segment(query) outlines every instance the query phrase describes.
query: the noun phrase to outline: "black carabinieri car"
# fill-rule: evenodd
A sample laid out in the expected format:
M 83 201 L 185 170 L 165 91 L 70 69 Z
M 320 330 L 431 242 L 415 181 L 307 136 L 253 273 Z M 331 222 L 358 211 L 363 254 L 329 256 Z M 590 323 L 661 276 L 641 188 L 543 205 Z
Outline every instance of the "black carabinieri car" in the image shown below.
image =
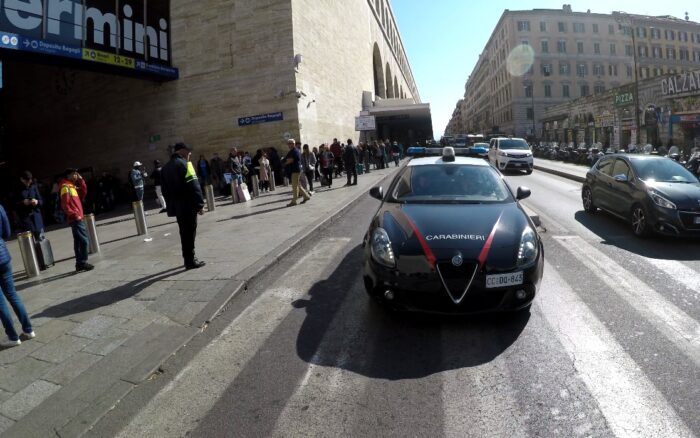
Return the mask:
M 487 162 L 477 158 L 455 157 L 453 148 L 445 147 L 442 157 L 415 158 L 395 176 L 385 195 L 381 187 L 374 187 L 369 193 L 382 201 L 364 239 L 364 284 L 369 295 L 400 309 L 459 314 L 499 311 L 527 310 L 534 298 L 543 272 L 544 258 L 543 246 L 535 226 L 518 202 L 531 194 L 527 188 L 521 186 L 514 195 L 499 172 Z

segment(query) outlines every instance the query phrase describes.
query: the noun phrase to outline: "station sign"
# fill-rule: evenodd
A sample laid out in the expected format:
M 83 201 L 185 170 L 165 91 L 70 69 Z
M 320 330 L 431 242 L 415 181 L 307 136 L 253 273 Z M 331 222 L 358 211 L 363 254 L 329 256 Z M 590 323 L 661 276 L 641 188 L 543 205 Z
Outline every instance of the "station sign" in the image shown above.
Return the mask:
M 266 123 L 283 120 L 283 112 L 277 112 L 275 113 L 271 113 L 244 117 L 238 118 L 238 126 L 240 127 L 253 125 L 257 124 Z
M 355 118 L 355 131 L 372 131 L 376 130 L 376 121 L 375 116 L 364 115 Z

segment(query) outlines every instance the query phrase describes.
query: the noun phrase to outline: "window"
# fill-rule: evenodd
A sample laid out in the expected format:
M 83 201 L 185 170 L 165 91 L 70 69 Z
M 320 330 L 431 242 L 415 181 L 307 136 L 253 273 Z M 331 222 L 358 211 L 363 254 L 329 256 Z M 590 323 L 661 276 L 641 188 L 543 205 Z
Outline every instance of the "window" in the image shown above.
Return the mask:
M 599 33 L 599 29 L 598 24 L 592 24 L 592 29 L 593 33 Z
M 614 158 L 606 158 L 599 160 L 596 166 L 597 170 L 602 173 L 610 176 L 612 173 L 613 166 L 614 162 Z
M 579 54 L 583 54 L 584 52 L 584 46 L 583 42 L 577 42 L 577 53 Z
M 693 52 L 693 61 L 696 62 L 700 62 L 700 51 L 697 51 L 697 50 Z
M 526 85 L 525 88 L 525 97 L 532 97 L 533 95 L 533 86 L 531 85 Z
M 596 85 L 594 88 L 594 94 L 599 94 L 604 92 L 605 90 L 605 86 L 603 85 Z
M 614 25 L 613 24 L 609 24 L 608 27 L 609 34 L 611 34 L 611 35 L 615 33 L 614 29 Z
M 640 57 L 648 57 L 648 47 L 645 45 L 640 45 L 638 48 L 638 52 Z
M 526 112 L 527 116 L 527 120 L 533 120 L 534 118 L 534 109 L 530 107 L 531 108 L 527 108 Z
M 573 23 L 573 27 L 574 33 L 584 33 L 585 31 L 585 27 L 584 23 Z
M 613 177 L 620 175 L 626 176 L 628 180 L 632 177 L 632 174 L 629 165 L 625 161 L 621 159 L 616 159 L 612 172 Z
M 594 43 L 594 52 L 595 54 L 599 54 L 601 53 L 600 48 L 600 44 L 598 43 Z
M 673 48 L 669 47 L 668 49 L 667 47 L 667 56 L 666 54 L 667 59 L 671 59 L 675 60 L 676 58 L 676 53 L 675 48 Z
M 671 41 L 675 40 L 675 31 L 671 30 L 666 30 L 665 32 L 665 36 L 666 40 L 671 40 Z
M 520 45 L 529 46 L 529 41 L 527 40 L 522 40 L 521 43 L 522 44 Z
M 544 87 L 544 96 L 548 98 L 551 98 L 551 85 L 547 84 L 545 84 Z
M 632 77 L 633 73 L 633 69 L 632 66 L 627 65 L 626 68 L 627 77 Z
M 570 86 L 567 84 L 563 84 L 562 87 L 562 96 L 567 98 L 570 97 Z
M 662 51 L 661 47 L 652 47 L 652 57 L 657 59 L 661 59 L 662 57 Z
M 616 45 L 615 43 L 611 43 L 609 48 L 610 50 L 610 55 L 612 55 L 612 56 L 616 55 Z
M 652 39 L 661 39 L 661 33 L 660 29 L 656 28 L 651 28 L 650 30 L 650 34 Z
M 646 38 L 647 34 L 647 32 L 646 28 L 642 27 L 637 27 L 636 29 L 637 37 Z
M 590 86 L 583 84 L 585 85 L 580 85 L 580 95 L 581 97 L 585 97 L 589 95 L 590 94 L 589 87 Z
M 541 52 L 544 53 L 549 53 L 548 46 L 548 41 L 541 41 Z
M 570 73 L 570 66 L 568 62 L 560 62 L 559 65 L 559 74 L 562 75 L 569 75 Z
M 566 41 L 558 41 L 557 46 L 557 51 L 560 53 L 566 53 Z
M 587 74 L 587 64 L 585 63 L 581 63 L 577 64 L 577 76 L 581 77 L 585 77 Z
M 522 20 L 517 22 L 518 31 L 530 31 L 530 22 L 525 20 Z
M 552 72 L 552 65 L 548 63 L 543 63 L 542 66 L 542 74 L 545 76 L 551 76 Z
M 567 27 L 565 22 L 558 22 L 558 30 L 563 33 L 567 32 Z
M 683 42 L 687 42 L 688 40 L 688 36 L 687 32 L 683 32 L 679 31 L 678 36 L 679 41 Z
M 547 30 L 546 22 L 540 22 L 540 31 L 542 32 L 546 32 Z
M 679 59 L 682 61 L 689 61 L 690 59 L 689 50 L 686 48 L 684 47 L 679 49 Z
M 609 72 L 609 76 L 617 76 L 618 74 L 618 69 L 617 65 L 609 65 L 609 69 L 608 67 Z
M 625 45 L 625 55 L 628 56 L 633 56 L 633 47 L 630 45 Z
M 597 76 L 604 76 L 604 68 L 602 64 L 594 64 L 593 69 L 593 74 Z

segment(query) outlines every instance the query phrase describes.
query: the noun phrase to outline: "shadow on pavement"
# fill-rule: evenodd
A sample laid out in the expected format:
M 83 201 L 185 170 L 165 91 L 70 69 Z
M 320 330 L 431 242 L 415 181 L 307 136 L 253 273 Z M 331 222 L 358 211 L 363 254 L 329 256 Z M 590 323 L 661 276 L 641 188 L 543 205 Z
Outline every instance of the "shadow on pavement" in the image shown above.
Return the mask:
M 79 274 L 77 272 L 72 270 L 72 271 L 56 275 L 51 277 L 38 279 L 34 281 L 29 282 L 18 285 L 16 285 L 16 290 L 19 291 L 38 285 L 48 283 L 75 275 Z M 26 274 L 23 274 L 19 280 L 26 279 Z
M 645 238 L 638 238 L 633 234 L 631 224 L 599 210 L 594 216 L 582 210 L 575 213 L 575 220 L 600 237 L 603 244 L 617 247 L 646 258 L 685 261 L 697 261 L 700 250 L 700 239 L 692 239 L 655 235 Z
M 233 216 L 229 218 L 225 219 L 221 219 L 217 221 L 217 223 L 231 221 L 231 220 L 242 219 L 247 217 L 259 215 L 271 212 L 272 211 L 284 209 L 288 208 L 286 205 L 281 207 L 268 209 L 261 211 L 251 212 L 251 213 Z
M 295 301 L 292 306 L 305 309 L 307 314 L 297 337 L 297 354 L 304 361 L 322 366 L 342 368 L 371 378 L 394 380 L 421 378 L 441 371 L 477 366 L 489 362 L 500 355 L 517 340 L 529 321 L 530 313 L 472 317 L 454 317 L 417 314 L 392 313 L 366 295 L 359 273 L 363 260 L 362 248 L 358 245 L 343 260 L 329 278 L 314 285 L 310 291 L 311 299 Z M 339 339 L 323 339 L 332 334 L 340 335 Z M 348 330 L 354 325 L 360 325 L 356 329 Z M 333 326 L 341 329 L 331 330 Z
M 110 305 L 131 297 L 137 294 L 153 284 L 172 276 L 181 273 L 183 268 L 174 268 L 141 278 L 108 290 L 98 292 L 70 300 L 50 307 L 37 314 L 31 316 L 34 318 L 43 317 L 58 318 L 85 312 Z

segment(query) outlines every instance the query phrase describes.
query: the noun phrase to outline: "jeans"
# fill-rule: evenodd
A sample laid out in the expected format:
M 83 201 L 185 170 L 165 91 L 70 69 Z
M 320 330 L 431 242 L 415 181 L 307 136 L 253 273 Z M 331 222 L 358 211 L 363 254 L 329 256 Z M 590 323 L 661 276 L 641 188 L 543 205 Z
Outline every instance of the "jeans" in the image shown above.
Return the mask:
M 11 263 L 9 262 L 0 265 L 0 287 L 4 295 L 5 299 L 0 298 L 0 319 L 7 335 L 10 340 L 15 341 L 20 339 L 14 327 L 13 321 L 6 302 L 8 302 L 14 311 L 22 327 L 23 332 L 28 333 L 33 331 L 29 317 L 20 298 L 16 292 L 13 279 Z
M 87 230 L 84 221 L 80 220 L 72 223 L 71 226 L 74 242 L 74 249 L 76 260 L 76 266 L 80 266 L 86 262 L 88 258 L 88 247 L 89 243 L 88 239 Z
M 307 170 L 305 173 L 306 177 L 309 187 L 309 191 L 313 191 L 313 190 L 314 170 Z
M 347 185 L 356 185 L 357 183 L 357 167 L 356 163 L 348 163 L 346 171 L 347 179 Z M 351 183 L 351 178 L 353 179 Z
M 139 201 L 143 201 L 144 195 L 144 188 L 143 186 L 141 187 L 137 187 L 135 188 L 136 200 Z

